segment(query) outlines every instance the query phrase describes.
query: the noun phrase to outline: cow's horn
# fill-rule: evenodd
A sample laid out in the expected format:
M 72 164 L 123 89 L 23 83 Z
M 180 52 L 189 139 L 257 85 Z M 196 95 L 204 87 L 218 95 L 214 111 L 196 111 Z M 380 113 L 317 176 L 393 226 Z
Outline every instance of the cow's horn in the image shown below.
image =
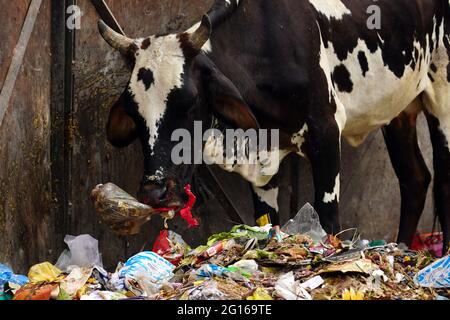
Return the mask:
M 211 35 L 211 32 L 212 28 L 210 19 L 208 15 L 204 15 L 201 23 L 197 30 L 193 32 L 193 33 L 189 35 L 189 41 L 193 49 L 200 51 L 204 45 L 209 39 Z
M 126 54 L 131 45 L 133 44 L 134 40 L 118 33 L 112 29 L 101 20 L 99 20 L 98 25 L 99 30 L 102 36 L 107 43 L 113 48 L 118 50 L 122 53 Z

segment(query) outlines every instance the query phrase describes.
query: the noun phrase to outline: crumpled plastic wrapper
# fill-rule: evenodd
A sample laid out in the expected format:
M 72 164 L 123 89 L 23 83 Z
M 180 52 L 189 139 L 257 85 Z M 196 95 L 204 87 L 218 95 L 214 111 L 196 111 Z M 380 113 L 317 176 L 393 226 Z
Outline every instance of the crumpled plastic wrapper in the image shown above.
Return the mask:
M 95 187 L 91 194 L 91 197 L 97 212 L 101 217 L 104 223 L 106 223 L 116 234 L 124 236 L 129 235 L 135 235 L 139 233 L 142 226 L 150 220 L 153 214 L 158 214 L 158 212 L 148 205 L 143 204 L 113 183 L 109 183 L 105 184 L 101 184 Z

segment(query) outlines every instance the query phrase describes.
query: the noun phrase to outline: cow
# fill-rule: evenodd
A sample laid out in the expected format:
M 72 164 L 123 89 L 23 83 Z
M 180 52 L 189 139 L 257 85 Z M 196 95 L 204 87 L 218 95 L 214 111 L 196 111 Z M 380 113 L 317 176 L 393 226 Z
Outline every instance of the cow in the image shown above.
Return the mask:
M 130 80 L 119 101 L 111 107 L 106 136 L 114 146 L 125 147 L 136 139 L 141 141 L 145 162 L 145 173 L 138 193 L 139 199 L 155 207 L 180 208 L 185 200 L 183 186 L 193 177 L 194 165 L 175 165 L 170 157 L 174 142 L 171 135 L 178 127 L 193 131 L 194 121 L 202 121 L 208 129 L 216 120 L 225 128 L 258 129 L 279 129 L 279 163 L 290 152 L 309 159 L 312 167 L 315 199 L 314 206 L 320 217 L 321 224 L 329 234 L 340 231 L 339 206 L 342 137 L 353 146 L 359 146 L 370 133 L 381 128 L 401 189 L 401 218 L 397 242 L 410 245 L 422 213 L 431 177 L 418 145 L 416 125 L 418 115 L 423 112 L 428 122 L 433 149 L 435 210 L 441 224 L 446 245 L 450 237 L 450 0 L 255 0 L 217 0 L 200 22 L 184 32 L 133 39 L 117 33 L 99 20 L 99 30 L 106 42 L 127 57 L 133 67 Z M 276 175 L 263 176 L 248 166 L 236 166 L 225 168 L 240 174 L 251 183 L 255 202 L 255 219 L 269 212 L 274 225 L 279 223 L 277 198 L 278 192 Z M 381 23 L 379 27 L 368 26 L 369 11 L 375 4 L 381 14 Z

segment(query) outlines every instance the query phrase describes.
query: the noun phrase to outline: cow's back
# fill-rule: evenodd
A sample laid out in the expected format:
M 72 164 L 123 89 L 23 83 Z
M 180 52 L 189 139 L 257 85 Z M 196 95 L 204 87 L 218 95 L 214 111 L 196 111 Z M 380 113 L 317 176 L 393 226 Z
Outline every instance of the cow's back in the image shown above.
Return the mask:
M 433 53 L 444 33 L 443 17 L 445 0 L 380 0 L 376 2 L 369 0 L 331 0 L 327 1 L 309 0 L 248 1 L 243 0 L 235 13 L 214 32 L 210 56 L 222 71 L 235 83 L 262 123 L 271 126 L 282 125 L 292 132 L 296 132 L 306 114 L 312 93 L 326 95 L 330 89 L 335 96 L 337 104 L 342 104 L 348 121 L 343 133 L 356 143 L 369 132 L 389 122 L 401 112 L 421 92 L 429 85 L 428 72 Z M 375 3 L 381 11 L 381 29 L 369 30 L 367 8 Z M 325 73 L 328 84 L 319 81 L 318 73 Z

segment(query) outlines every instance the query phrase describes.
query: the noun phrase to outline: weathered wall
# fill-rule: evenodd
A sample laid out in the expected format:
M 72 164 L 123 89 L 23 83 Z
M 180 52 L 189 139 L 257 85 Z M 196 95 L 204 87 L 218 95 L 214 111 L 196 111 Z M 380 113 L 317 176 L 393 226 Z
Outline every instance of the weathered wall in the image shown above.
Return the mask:
M 77 0 L 83 12 L 82 27 L 75 35 L 73 102 L 67 111 L 66 126 L 63 130 L 67 164 L 67 172 L 55 165 L 50 173 L 50 157 L 56 158 L 59 149 L 51 149 L 49 128 L 50 110 L 50 0 L 44 0 L 27 52 L 4 123 L 0 130 L 0 262 L 7 262 L 24 272 L 30 264 L 46 259 L 54 261 L 61 249 L 64 234 L 76 234 L 89 233 L 99 239 L 104 261 L 108 267 L 151 244 L 163 222 L 157 219 L 145 227 L 141 236 L 120 239 L 99 223 L 89 199 L 89 192 L 98 183 L 112 181 L 131 193 L 135 193 L 142 173 L 142 155 L 138 144 L 122 150 L 114 149 L 107 143 L 104 130 L 109 108 L 123 90 L 130 74 L 120 55 L 109 48 L 97 32 L 97 14 L 89 0 Z M 342 220 L 345 227 L 358 227 L 365 237 L 393 240 L 397 231 L 400 205 L 398 185 L 380 131 L 370 136 L 363 146 L 356 150 L 344 144 L 341 206 Z M 201 204 L 196 213 L 202 222 L 200 230 L 187 230 L 184 222 L 176 221 L 170 227 L 184 235 L 185 239 L 192 244 L 198 243 L 212 233 L 226 229 L 241 219 L 246 223 L 253 223 L 251 196 L 248 185 L 235 175 L 227 174 L 217 169 L 213 169 L 225 190 L 221 191 L 208 171 L 202 166 L 196 176 L 195 191 L 199 196 Z M 107 0 L 108 4 L 127 34 L 135 37 L 163 32 L 180 30 L 194 24 L 207 10 L 213 0 Z M 283 165 L 280 204 L 282 219 L 286 220 L 307 201 L 312 202 L 312 183 L 309 163 L 290 156 Z M 29 0 L 8 1 L 0 0 L 0 21 L 4 21 L 0 33 L 0 84 L 3 83 Z M 430 168 L 431 152 L 424 121 L 420 125 L 421 145 Z M 430 230 L 432 223 L 432 203 L 429 199 L 422 223 L 423 230 Z M 63 189 L 53 180 L 53 190 L 51 178 L 64 175 L 66 185 Z M 60 208 L 64 201 L 65 212 L 52 210 L 55 206 Z M 53 97 L 54 104 L 60 109 L 58 97 Z M 55 89 L 53 95 L 62 93 Z
M 51 253 L 53 239 L 53 219 L 51 215 L 49 139 L 50 69 L 50 1 L 43 1 L 24 59 L 0 132 L 0 261 L 9 263 L 20 268 L 45 258 Z M 0 31 L 0 83 L 3 84 L 28 6 L 29 2 L 24 0 L 14 1 L 0 0 L 0 20 L 2 24 Z

